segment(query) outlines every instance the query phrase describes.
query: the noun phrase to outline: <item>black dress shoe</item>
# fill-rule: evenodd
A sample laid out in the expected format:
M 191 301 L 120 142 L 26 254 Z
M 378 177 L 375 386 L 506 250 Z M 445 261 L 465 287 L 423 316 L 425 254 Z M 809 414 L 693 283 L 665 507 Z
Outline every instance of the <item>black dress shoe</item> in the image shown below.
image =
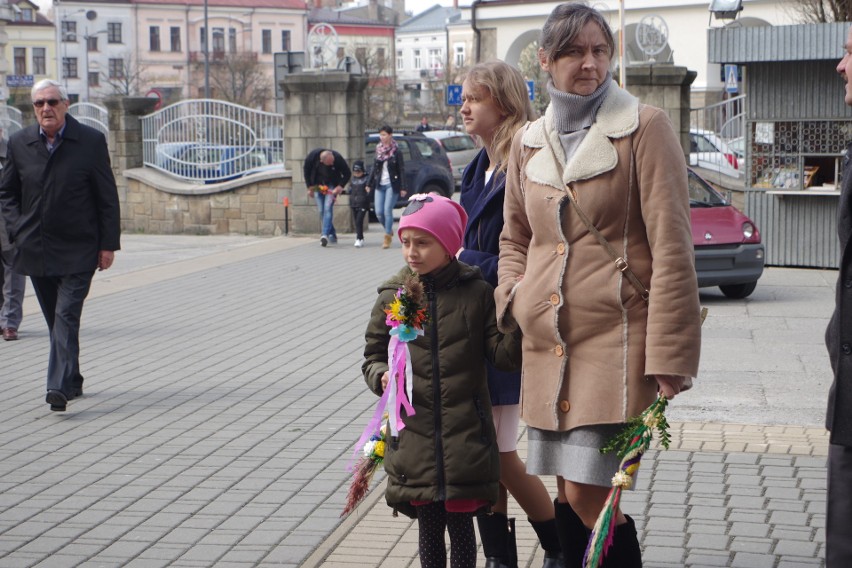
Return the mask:
M 83 390 L 82 386 L 78 387 L 73 387 L 71 392 L 71 396 L 70 399 L 73 399 L 78 398 L 83 396 Z
M 67 406 L 67 398 L 62 391 L 56 390 L 48 390 L 46 397 L 46 402 L 50 404 L 50 411 L 65 411 Z

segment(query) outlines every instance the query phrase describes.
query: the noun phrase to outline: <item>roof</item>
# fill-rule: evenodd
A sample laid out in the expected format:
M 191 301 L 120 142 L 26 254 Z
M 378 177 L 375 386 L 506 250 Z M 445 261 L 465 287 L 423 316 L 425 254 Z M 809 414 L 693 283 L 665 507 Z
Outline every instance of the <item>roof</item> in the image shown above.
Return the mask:
M 18 21 L 12 20 L 6 22 L 6 26 L 45 26 L 52 27 L 54 26 L 53 22 L 37 11 L 34 15 L 35 15 L 35 21 Z
M 444 7 L 436 4 L 423 12 L 410 18 L 401 24 L 398 29 L 398 33 L 404 33 L 423 32 L 444 30 L 447 24 L 457 21 L 461 19 L 461 10 L 451 7 Z
M 850 24 L 846 22 L 786 25 L 780 26 L 734 27 L 715 28 L 708 30 L 708 60 L 712 63 L 733 63 L 838 60 L 843 57 L 847 34 Z
M 303 0 L 207 0 L 208 6 L 215 7 L 261 8 L 266 9 L 273 8 L 286 9 L 307 10 L 307 3 Z M 167 5 L 185 6 L 189 5 L 196 6 L 203 6 L 206 0 L 130 0 L 130 3 L 137 4 L 144 4 Z

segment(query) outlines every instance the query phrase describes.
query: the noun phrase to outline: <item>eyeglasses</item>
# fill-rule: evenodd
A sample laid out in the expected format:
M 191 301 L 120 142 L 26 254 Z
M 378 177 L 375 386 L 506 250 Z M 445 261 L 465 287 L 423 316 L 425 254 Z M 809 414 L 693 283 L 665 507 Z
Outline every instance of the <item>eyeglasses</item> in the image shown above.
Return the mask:
M 41 99 L 33 101 L 33 105 L 37 108 L 42 108 L 46 103 L 51 107 L 55 107 L 62 101 L 58 99 L 46 99 L 48 100 Z

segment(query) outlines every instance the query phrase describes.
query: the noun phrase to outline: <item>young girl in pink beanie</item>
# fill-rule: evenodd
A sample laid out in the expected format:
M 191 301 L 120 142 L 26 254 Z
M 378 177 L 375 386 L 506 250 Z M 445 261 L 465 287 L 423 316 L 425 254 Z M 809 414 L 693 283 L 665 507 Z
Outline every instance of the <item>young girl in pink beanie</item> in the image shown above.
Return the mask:
M 400 220 L 398 234 L 407 266 L 381 286 L 366 333 L 364 377 L 371 390 L 380 396 L 389 383 L 389 307 L 401 294 L 414 302 L 409 309 L 422 309 L 426 320 L 415 339 L 408 341 L 412 374 L 411 404 L 415 412 L 400 417 L 405 426 L 389 438 L 383 463 L 389 479 L 385 498 L 392 509 L 418 519 L 420 565 L 429 568 L 446 566 L 445 530 L 450 534 L 451 567 L 456 568 L 476 567 L 476 546 L 472 515 L 495 504 L 498 496 L 499 464 L 486 377 L 485 360 L 506 371 L 519 368 L 520 337 L 502 334 L 497 330 L 492 286 L 481 278 L 480 270 L 457 261 L 456 254 L 461 246 L 467 215 L 459 204 L 438 194 L 413 195 Z

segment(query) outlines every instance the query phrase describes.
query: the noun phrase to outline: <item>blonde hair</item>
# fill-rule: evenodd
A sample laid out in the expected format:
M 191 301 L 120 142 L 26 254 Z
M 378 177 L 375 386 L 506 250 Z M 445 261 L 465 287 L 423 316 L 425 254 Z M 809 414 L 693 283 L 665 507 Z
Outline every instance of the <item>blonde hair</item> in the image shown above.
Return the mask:
M 494 133 L 491 143 L 492 156 L 499 161 L 499 171 L 505 171 L 513 137 L 517 130 L 534 117 L 526 82 L 518 69 L 504 62 L 495 60 L 475 64 L 468 73 L 465 79 L 477 87 L 487 90 L 500 113 L 504 118 Z

